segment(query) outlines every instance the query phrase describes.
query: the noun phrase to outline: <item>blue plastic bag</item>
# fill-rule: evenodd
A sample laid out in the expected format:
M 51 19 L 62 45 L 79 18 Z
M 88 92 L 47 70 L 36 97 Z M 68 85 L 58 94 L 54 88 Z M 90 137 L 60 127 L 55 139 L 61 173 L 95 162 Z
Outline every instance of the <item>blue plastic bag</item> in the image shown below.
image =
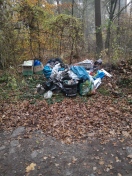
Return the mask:
M 52 71 L 51 67 L 46 65 L 45 67 L 44 65 L 43 72 L 44 74 L 47 79 L 49 79 L 52 72 Z
M 93 77 L 94 80 L 98 79 L 96 78 L 101 78 L 101 79 L 105 77 L 105 73 L 102 71 L 98 70 L 96 75 L 94 76 Z
M 81 66 L 71 66 L 71 68 L 70 68 L 78 77 L 80 79 L 84 80 L 88 80 L 89 78 L 89 76 L 85 68 Z

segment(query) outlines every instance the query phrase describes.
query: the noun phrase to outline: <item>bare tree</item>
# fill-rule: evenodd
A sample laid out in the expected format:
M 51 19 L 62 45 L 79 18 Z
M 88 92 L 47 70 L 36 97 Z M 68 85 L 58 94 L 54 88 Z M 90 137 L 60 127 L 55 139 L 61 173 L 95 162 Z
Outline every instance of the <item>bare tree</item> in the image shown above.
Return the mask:
M 118 17 L 119 17 L 119 16 L 122 12 L 123 10 L 127 8 L 127 6 L 129 6 L 132 2 L 132 1 L 131 1 L 125 5 L 125 6 L 121 8 L 120 6 L 118 10 L 118 11 L 115 15 L 118 0 L 109 0 L 106 6 L 107 10 L 109 14 L 109 19 L 108 23 L 107 32 L 105 44 L 105 48 L 108 49 L 108 53 L 107 53 L 109 56 L 110 39 L 111 33 L 111 26 L 113 21 Z M 120 5 L 120 0 L 119 2 L 119 7 Z

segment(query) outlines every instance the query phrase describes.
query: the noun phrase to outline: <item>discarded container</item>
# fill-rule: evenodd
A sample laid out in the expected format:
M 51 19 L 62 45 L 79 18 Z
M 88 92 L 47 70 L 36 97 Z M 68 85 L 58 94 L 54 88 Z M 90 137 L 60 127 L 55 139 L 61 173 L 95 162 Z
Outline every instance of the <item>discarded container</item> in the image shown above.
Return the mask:
M 34 60 L 27 60 L 29 61 L 24 61 L 24 63 L 22 65 L 22 71 L 23 75 L 33 75 L 33 72 Z
M 78 95 L 77 94 L 77 86 L 78 82 L 73 80 L 64 80 L 63 83 L 63 90 L 66 96 L 71 97 Z
M 43 74 L 43 65 L 39 60 L 35 60 L 34 63 L 34 73 L 37 74 Z

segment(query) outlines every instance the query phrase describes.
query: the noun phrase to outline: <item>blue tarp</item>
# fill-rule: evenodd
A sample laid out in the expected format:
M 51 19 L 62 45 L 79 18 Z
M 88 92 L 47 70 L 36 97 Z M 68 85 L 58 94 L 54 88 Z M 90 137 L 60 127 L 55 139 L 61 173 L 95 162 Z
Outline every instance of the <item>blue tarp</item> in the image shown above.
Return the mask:
M 51 67 L 46 65 L 45 67 L 44 65 L 43 72 L 44 74 L 47 79 L 49 79 L 52 72 L 52 71 Z
M 88 80 L 89 78 L 89 76 L 85 68 L 81 66 L 71 66 L 71 68 L 70 69 L 77 75 L 79 79 Z

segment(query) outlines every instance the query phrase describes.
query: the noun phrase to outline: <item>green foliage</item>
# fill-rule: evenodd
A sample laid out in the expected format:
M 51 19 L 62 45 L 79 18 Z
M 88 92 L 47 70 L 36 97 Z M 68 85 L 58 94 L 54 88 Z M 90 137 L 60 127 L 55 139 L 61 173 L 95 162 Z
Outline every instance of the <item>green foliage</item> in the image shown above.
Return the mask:
M 109 96 L 110 94 L 110 93 L 106 88 L 100 87 L 98 90 L 101 94 L 105 96 Z
M 127 88 L 132 87 L 132 79 L 130 78 L 122 78 L 120 79 L 119 79 L 117 83 L 118 83 L 119 86 L 124 87 L 129 87 Z
M 132 99 L 129 99 L 127 100 L 130 105 L 132 104 Z
M 0 83 L 7 82 L 8 81 L 8 77 L 7 74 L 4 73 L 0 78 Z
M 124 52 L 124 51 L 123 47 L 122 49 L 116 42 L 112 44 L 112 50 L 111 57 L 112 63 L 116 64 L 120 59 L 122 56 Z
M 17 89 L 18 85 L 17 84 L 16 78 L 14 77 L 9 76 L 8 78 L 8 82 L 7 86 L 11 88 L 12 89 Z

